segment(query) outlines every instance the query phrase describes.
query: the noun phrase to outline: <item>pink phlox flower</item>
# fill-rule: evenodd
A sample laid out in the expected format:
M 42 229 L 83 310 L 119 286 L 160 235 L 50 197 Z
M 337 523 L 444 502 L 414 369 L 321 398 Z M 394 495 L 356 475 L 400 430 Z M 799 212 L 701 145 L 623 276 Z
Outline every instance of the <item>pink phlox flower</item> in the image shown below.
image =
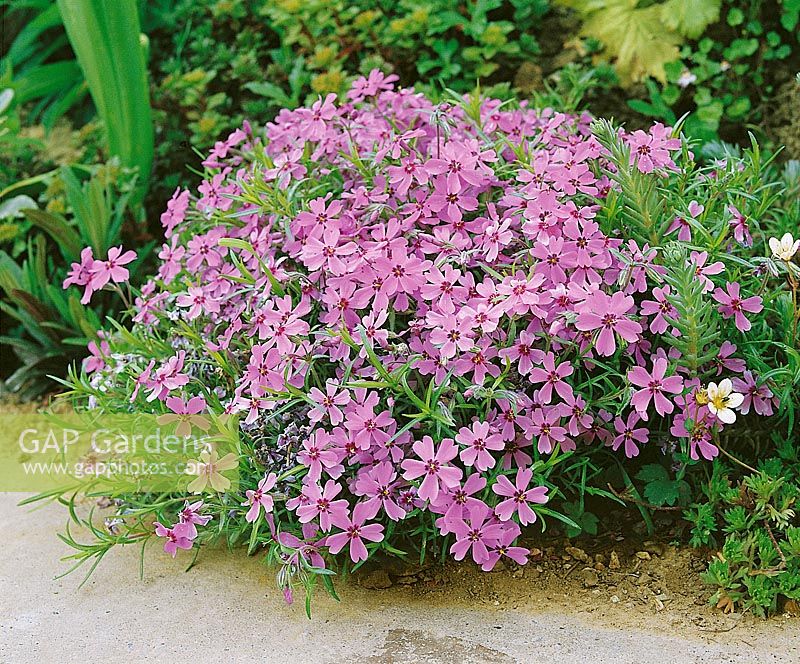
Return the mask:
M 337 514 L 334 518 L 334 524 L 344 532 L 327 536 L 326 544 L 332 554 L 338 554 L 349 542 L 349 551 L 351 559 L 354 563 L 368 559 L 368 552 L 363 541 L 378 542 L 382 541 L 384 537 L 384 526 L 380 524 L 365 524 L 368 518 L 369 510 L 364 503 L 359 503 L 353 508 L 352 519 L 346 514 Z
M 274 168 L 264 170 L 264 177 L 265 181 L 277 180 L 279 188 L 283 190 L 288 188 L 292 180 L 299 180 L 306 176 L 307 171 L 306 166 L 302 164 L 303 150 L 296 149 L 285 153 L 278 154 L 273 160 Z
M 563 380 L 574 373 L 574 368 L 568 361 L 555 366 L 555 355 L 551 352 L 547 352 L 542 359 L 542 366 L 536 366 L 532 368 L 528 377 L 531 383 L 545 383 L 537 392 L 536 401 L 542 404 L 548 404 L 552 401 L 553 389 L 563 400 L 571 397 L 573 392 L 572 387 Z
M 702 252 L 692 251 L 690 255 L 690 262 L 694 265 L 696 277 L 704 284 L 703 293 L 707 293 L 713 289 L 714 285 L 712 280 L 708 277 L 722 273 L 724 270 L 724 264 L 718 261 L 706 266 L 708 256 L 708 252 Z
M 758 414 L 764 416 L 773 416 L 773 401 L 777 401 L 772 392 L 766 383 L 759 384 L 750 370 L 744 372 L 741 378 L 736 377 L 732 379 L 732 383 L 734 390 L 744 396 L 743 402 L 739 410 L 742 415 L 746 415 L 750 412 L 751 408 Z
M 314 102 L 310 108 L 305 108 L 297 109 L 296 113 L 302 118 L 301 130 L 309 140 L 318 140 L 324 137 L 329 128 L 329 124 L 338 113 L 335 103 L 336 95 L 330 92 L 324 100 L 320 97 Z
M 662 287 L 654 287 L 652 291 L 653 300 L 646 300 L 641 302 L 640 312 L 644 316 L 653 316 L 650 322 L 649 329 L 655 334 L 661 334 L 665 332 L 669 325 L 666 317 L 673 319 L 677 319 L 678 315 L 676 309 L 668 299 L 671 293 L 671 289 L 669 285 L 665 285 Z
M 669 151 L 680 149 L 681 145 L 680 139 L 669 138 L 671 129 L 666 127 L 660 123 L 656 123 L 648 133 L 638 129 L 630 135 L 623 138 L 630 147 L 630 161 L 631 165 L 635 164 L 639 171 L 643 173 L 650 173 L 661 168 L 674 169 L 675 167 Z
M 628 372 L 628 379 L 632 385 L 642 388 L 634 392 L 630 402 L 644 421 L 648 420 L 647 411 L 652 400 L 657 413 L 662 416 L 673 412 L 674 404 L 666 397 L 664 393 L 679 394 L 683 391 L 683 378 L 677 375 L 664 378 L 668 367 L 668 360 L 664 357 L 654 358 L 652 372 L 648 372 L 644 367 L 635 367 Z
M 497 540 L 494 545 L 488 548 L 488 556 L 481 566 L 482 571 L 491 571 L 499 560 L 504 557 L 511 559 L 519 565 L 523 565 L 527 564 L 528 560 L 529 549 L 518 546 L 513 546 L 513 542 L 520 536 L 520 528 L 515 522 L 506 522 L 503 526 L 503 531 L 501 536 Z
M 309 468 L 308 477 L 310 481 L 317 482 L 321 477 L 323 470 L 332 478 L 338 478 L 343 471 L 343 466 L 339 462 L 339 455 L 329 432 L 322 429 L 316 429 L 311 435 L 302 442 L 302 448 L 297 457 L 299 462 Z
M 545 304 L 543 296 L 538 292 L 544 281 L 545 277 L 541 274 L 536 274 L 529 278 L 519 271 L 515 276 L 506 277 L 497 287 L 498 293 L 507 297 L 504 303 L 507 313 L 522 315 L 531 312 L 538 317 L 544 317 L 545 313 L 539 306 Z
M 536 514 L 528 503 L 545 504 L 548 499 L 547 495 L 548 488 L 543 486 L 529 488 L 533 473 L 531 469 L 521 469 L 517 471 L 514 484 L 504 475 L 500 475 L 492 486 L 492 491 L 499 496 L 507 498 L 498 504 L 495 508 L 495 513 L 501 521 L 508 521 L 517 512 L 521 525 L 527 525 L 536 521 Z
M 125 283 L 130 277 L 128 269 L 123 266 L 135 260 L 137 256 L 135 252 L 131 250 L 123 252 L 122 246 L 109 248 L 107 259 L 98 259 L 94 261 L 90 269 L 91 277 L 90 285 L 92 289 L 96 291 L 101 289 L 110 281 L 117 283 Z
M 389 166 L 387 170 L 390 183 L 394 186 L 398 196 L 405 197 L 414 181 L 422 185 L 427 184 L 429 178 L 428 173 L 422 164 L 416 156 L 413 155 L 402 158 L 400 166 Z
M 178 244 L 179 240 L 178 236 L 172 236 L 170 244 L 163 244 L 158 256 L 162 262 L 159 268 L 158 273 L 165 284 L 170 284 L 183 268 L 182 261 L 186 251 L 185 247 Z
M 467 466 L 474 466 L 478 471 L 483 472 L 495 466 L 496 460 L 490 452 L 504 450 L 505 444 L 501 435 L 491 431 L 490 423 L 475 421 L 470 428 L 466 427 L 461 428 L 455 438 L 456 442 L 466 447 L 459 455 L 463 463 Z
M 462 189 L 459 178 L 437 176 L 434 181 L 434 190 L 431 196 L 425 202 L 432 212 L 437 214 L 445 221 L 456 223 L 463 221 L 463 212 L 475 211 L 478 207 L 478 199 L 466 189 Z
M 387 408 L 376 415 L 375 411 L 379 398 L 377 392 L 372 392 L 361 404 L 351 404 L 345 415 L 345 427 L 354 437 L 356 443 L 360 449 L 366 450 L 372 445 L 382 445 L 390 436 L 388 428 L 395 422 Z
M 442 488 L 451 488 L 457 485 L 462 476 L 462 470 L 447 463 L 458 455 L 458 449 L 453 440 L 445 437 L 441 442 L 438 449 L 435 449 L 433 439 L 429 436 L 424 436 L 422 440 L 414 443 L 412 449 L 419 459 L 406 459 L 402 461 L 401 466 L 405 472 L 403 476 L 406 481 L 424 477 L 417 493 L 422 500 L 435 501 Z
M 719 376 L 725 371 L 736 373 L 742 373 L 746 368 L 746 364 L 744 360 L 740 358 L 732 357 L 737 350 L 737 346 L 729 341 L 725 340 L 721 345 L 717 354 L 711 362 L 716 368 L 716 375 Z
M 150 361 L 143 371 L 136 377 L 134 390 L 131 395 L 130 402 L 135 401 L 142 386 L 149 387 L 151 384 L 151 372 L 155 364 L 155 360 L 150 360 Z
M 728 225 L 733 229 L 734 239 L 746 248 L 752 246 L 753 241 L 746 218 L 734 205 L 728 205 L 727 210 L 733 216 Z
M 498 218 L 495 205 L 488 202 L 487 207 L 489 214 L 489 222 L 482 231 L 480 242 L 481 249 L 485 252 L 483 259 L 492 264 L 497 258 L 501 251 L 511 244 L 514 238 L 514 233 L 511 227 L 511 219 L 507 218 L 501 220 Z
M 186 261 L 186 265 L 189 270 L 193 272 L 199 271 L 203 265 L 210 267 L 219 267 L 223 261 L 223 255 L 219 243 L 220 239 L 224 238 L 225 232 L 223 228 L 218 227 L 202 235 L 198 235 L 194 237 L 187 243 L 188 257 Z
M 259 481 L 256 490 L 246 490 L 247 501 L 241 504 L 250 508 L 245 516 L 245 520 L 250 523 L 255 522 L 258 518 L 262 509 L 265 515 L 272 512 L 274 504 L 273 498 L 268 492 L 275 487 L 277 480 L 277 475 L 273 472 L 266 475 Z
M 757 314 L 763 310 L 762 298 L 758 296 L 753 296 L 742 299 L 740 293 L 740 286 L 738 282 L 726 282 L 726 291 L 719 287 L 714 290 L 712 297 L 720 304 L 718 310 L 724 319 L 734 318 L 736 328 L 742 332 L 748 332 L 751 328 L 751 324 L 745 315 L 745 312 Z
M 676 216 L 666 231 L 668 235 L 678 230 L 678 241 L 691 242 L 691 224 L 685 217 Z M 699 204 L 694 199 L 689 203 L 688 212 L 691 219 L 696 219 L 704 210 L 704 206 Z
M 432 306 L 436 307 L 446 314 L 453 314 L 457 308 L 455 302 L 462 303 L 466 297 L 467 291 L 463 286 L 457 285 L 461 275 L 460 271 L 456 270 L 451 265 L 445 265 L 443 271 L 434 265 L 427 274 L 428 283 L 421 287 L 420 292 L 424 299 L 432 302 Z
M 454 375 L 461 376 L 473 373 L 472 382 L 476 385 L 483 385 L 487 374 L 497 378 L 501 372 L 501 367 L 491 361 L 497 356 L 498 351 L 490 339 L 485 338 L 481 340 L 466 353 L 457 358 L 452 368 Z
M 468 305 L 461 307 L 457 313 L 457 318 L 459 322 L 473 330 L 477 329 L 484 334 L 489 334 L 495 331 L 503 314 L 503 310 L 499 307 L 482 302 L 480 302 L 472 306 Z
M 355 80 L 346 96 L 354 102 L 360 101 L 366 97 L 374 96 L 383 91 L 388 91 L 394 89 L 394 83 L 399 80 L 397 75 L 394 74 L 386 75 L 377 68 L 371 70 L 367 77 L 361 76 Z
M 63 282 L 62 286 L 65 290 L 70 285 L 87 286 L 92 278 L 91 269 L 95 261 L 91 247 L 86 247 L 82 249 L 80 256 L 80 261 L 72 263 L 66 279 Z
M 441 314 L 434 312 L 430 312 L 426 320 L 432 328 L 429 339 L 433 344 L 437 346 L 442 357 L 446 359 L 452 358 L 460 352 L 468 351 L 474 345 L 474 339 L 472 331 L 459 322 L 455 315 Z
M 179 389 L 188 383 L 190 379 L 188 375 L 182 372 L 185 363 L 186 351 L 182 350 L 175 355 L 171 357 L 161 366 L 154 373 L 151 381 L 147 387 L 151 390 L 147 397 L 148 402 L 158 399 L 163 400 L 171 390 Z
M 641 325 L 627 317 L 634 304 L 634 299 L 620 291 L 616 291 L 610 296 L 601 291 L 596 291 L 577 307 L 578 315 L 575 325 L 578 330 L 589 331 L 600 330 L 596 343 L 597 352 L 601 355 L 608 356 L 613 355 L 616 350 L 615 334 L 630 343 L 637 341 L 642 331 Z
M 190 203 L 190 192 L 187 190 L 182 190 L 178 186 L 167 204 L 167 210 L 161 214 L 160 219 L 161 223 L 165 230 L 165 237 L 171 237 L 176 226 L 183 222 Z
M 520 374 L 524 376 L 529 374 L 535 363 L 540 364 L 544 358 L 544 352 L 535 348 L 537 340 L 534 334 L 526 330 L 522 330 L 517 336 L 513 346 L 499 350 L 499 356 L 504 359 L 507 359 L 512 361 L 517 360 L 517 369 Z
M 539 452 L 549 454 L 560 444 L 562 450 L 574 449 L 575 445 L 567 436 L 567 429 L 560 426 L 561 410 L 558 406 L 545 406 L 532 411 L 530 417 L 530 423 L 526 428 L 526 434 L 533 438 L 537 438 L 537 448 Z
M 471 550 L 473 560 L 478 564 L 483 564 L 490 558 L 488 547 L 494 547 L 499 541 L 503 534 L 503 527 L 496 519 L 492 511 L 485 503 L 479 501 L 470 505 L 467 510 L 468 518 L 455 519 L 450 525 L 456 539 L 450 550 L 456 560 L 463 560 Z
M 195 426 L 206 432 L 210 427 L 210 423 L 207 418 L 199 415 L 206 409 L 207 405 L 204 397 L 200 396 L 195 396 L 186 401 L 178 397 L 167 397 L 165 404 L 173 413 L 159 416 L 158 423 L 162 425 L 174 422 L 178 422 L 175 432 L 178 436 L 185 437 L 190 435 L 192 431 L 192 427 Z
M 322 298 L 322 302 L 326 305 L 327 311 L 320 316 L 320 321 L 329 325 L 337 325 L 342 320 L 351 329 L 356 327 L 360 321 L 358 311 L 366 307 L 371 299 L 370 293 L 364 289 L 357 290 L 357 284 L 353 281 L 348 281 L 337 286 L 328 286 Z
M 564 399 L 564 403 L 560 407 L 562 417 L 569 417 L 566 428 L 570 436 L 574 437 L 588 430 L 592 427 L 593 419 L 592 415 L 587 412 L 587 403 L 585 399 L 578 394 L 573 393 Z
M 187 500 L 183 509 L 178 513 L 180 523 L 188 525 L 187 536 L 190 539 L 195 539 L 197 535 L 196 525 L 206 526 L 213 518 L 213 515 L 204 515 L 198 514 L 205 504 L 202 500 L 191 503 Z
M 649 432 L 647 428 L 640 427 L 636 427 L 640 420 L 639 414 L 635 411 L 631 411 L 625 421 L 620 417 L 616 417 L 614 421 L 614 425 L 617 435 L 612 442 L 612 449 L 616 450 L 622 445 L 624 445 L 624 451 L 628 459 L 639 455 L 639 449 L 637 443 L 644 444 L 648 442 L 649 438 Z
M 220 303 L 208 293 L 203 286 L 191 286 L 187 289 L 187 293 L 178 295 L 176 301 L 178 306 L 190 308 L 186 315 L 190 321 L 204 314 L 215 313 L 219 313 L 220 309 Z
M 216 210 L 226 211 L 230 209 L 233 204 L 233 199 L 231 195 L 235 194 L 237 190 L 236 184 L 231 182 L 224 184 L 228 176 L 227 172 L 223 171 L 212 176 L 210 180 L 204 180 L 198 187 L 199 194 L 202 194 L 197 203 L 197 209 L 205 214 L 209 214 Z
M 325 394 L 318 387 L 312 387 L 309 392 L 309 398 L 317 405 L 309 411 L 309 418 L 312 423 L 316 423 L 327 416 L 332 425 L 339 425 L 344 419 L 344 416 L 339 406 L 345 406 L 350 403 L 351 399 L 349 390 L 345 388 L 340 390 L 340 386 L 332 379 L 327 379 L 325 387 Z
M 567 244 L 564 237 L 548 237 L 537 243 L 530 251 L 532 257 L 539 259 L 535 269 L 536 273 L 544 275 L 552 284 L 560 284 L 567 281 L 567 271 L 578 266 L 578 255 L 576 251 L 571 250 L 575 243 Z
M 471 185 L 475 186 L 483 184 L 484 176 L 477 164 L 477 157 L 469 151 L 466 145 L 457 141 L 449 141 L 440 149 L 439 158 L 430 158 L 425 165 L 427 173 L 439 176 L 435 181 L 435 188 L 439 191 L 438 183 L 442 184 L 442 190 L 446 189 L 448 194 L 455 195 Z M 456 221 L 451 215 L 450 220 Z
M 301 251 L 300 258 L 305 266 L 313 272 L 324 268 L 334 275 L 342 275 L 348 271 L 347 258 L 358 250 L 354 242 L 340 242 L 341 234 L 339 228 L 334 225 L 330 224 L 325 227 L 316 227 L 307 239 Z
M 325 561 L 320 552 L 326 543 L 327 537 L 323 537 L 314 541 L 318 534 L 319 530 L 318 526 L 313 523 L 306 523 L 302 525 L 302 539 L 291 533 L 285 532 L 279 532 L 274 536 L 281 546 L 294 550 L 301 557 L 312 566 L 321 569 L 326 569 Z
M 154 522 L 156 536 L 165 538 L 164 551 L 169 554 L 174 558 L 178 549 L 190 550 L 193 546 L 193 539 L 191 536 L 192 528 L 190 524 L 186 523 L 178 523 L 169 528 L 164 526 L 158 522 Z
M 333 480 L 328 480 L 323 489 L 315 482 L 308 483 L 304 486 L 305 502 L 296 507 L 296 513 L 300 522 L 305 524 L 317 518 L 323 532 L 329 532 L 333 524 L 333 518 L 341 519 L 346 517 L 349 510 L 347 500 L 341 499 L 333 500 L 342 490 L 342 486 Z M 292 508 L 287 502 L 287 507 Z
M 454 521 L 465 518 L 471 505 L 482 502 L 474 496 L 483 491 L 487 484 L 486 478 L 479 473 L 471 473 L 462 484 L 461 481 L 454 487 L 441 491 L 436 500 L 429 505 L 429 511 L 442 515 L 435 523 L 441 534 L 443 535 L 453 532 L 451 526 Z
M 360 474 L 355 484 L 356 494 L 368 498 L 364 503 L 368 519 L 374 518 L 382 507 L 389 519 L 397 521 L 405 517 L 406 511 L 396 503 L 398 489 L 400 485 L 393 464 L 388 462 L 377 463 L 365 473 Z
M 389 317 L 389 313 L 386 309 L 382 311 L 374 311 L 361 319 L 361 323 L 364 335 L 371 348 L 380 347 L 385 347 L 388 343 L 390 331 L 382 327 Z M 366 358 L 368 355 L 366 347 L 362 347 L 359 353 L 359 357 Z
M 112 352 L 109 343 L 101 335 L 98 341 L 90 341 L 88 345 L 90 356 L 84 359 L 83 364 L 83 369 L 88 373 L 92 373 L 96 371 L 101 370 L 106 366 L 106 360 Z

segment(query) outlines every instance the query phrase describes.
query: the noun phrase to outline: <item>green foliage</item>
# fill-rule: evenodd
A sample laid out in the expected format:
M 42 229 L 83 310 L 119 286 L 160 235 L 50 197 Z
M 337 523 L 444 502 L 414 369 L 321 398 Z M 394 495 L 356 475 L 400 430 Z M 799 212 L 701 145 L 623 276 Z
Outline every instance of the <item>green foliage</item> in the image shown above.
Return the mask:
M 204 150 L 247 119 L 264 122 L 284 107 L 298 107 L 328 93 L 344 94 L 354 78 L 376 68 L 399 75 L 402 84 L 439 95 L 445 87 L 461 92 L 471 91 L 479 80 L 483 88 L 513 79 L 519 64 L 537 59 L 539 47 L 536 37 L 542 16 L 548 11 L 548 0 L 463 0 L 455 3 L 441 0 L 421 4 L 415 0 L 301 1 L 295 0 L 181 0 L 177 2 L 149 2 L 143 5 L 143 26 L 151 40 L 154 119 L 161 139 L 157 145 L 155 185 L 161 202 L 182 182 L 185 164 L 198 161 L 192 148 Z
M 139 187 L 135 199 L 140 201 L 148 184 L 153 156 L 153 128 L 151 116 L 147 75 L 135 0 L 118 0 L 110 3 L 103 0 L 58 0 L 58 6 L 68 35 L 105 130 L 110 154 L 119 158 L 123 167 L 139 169 Z
M 680 500 L 684 502 L 690 493 L 689 483 L 679 477 L 673 478 L 665 467 L 659 464 L 648 464 L 643 466 L 635 477 L 644 483 L 644 496 L 653 505 L 660 507 L 666 505 L 673 506 Z
M 715 590 L 709 602 L 726 611 L 739 609 L 752 612 L 762 617 L 780 610 L 782 600 L 800 600 L 800 531 L 798 527 L 797 506 L 800 495 L 799 463 L 796 456 L 790 459 L 772 458 L 763 460 L 756 471 L 744 476 L 734 485 L 730 478 L 734 473 L 718 464 L 717 471 L 722 481 L 709 486 L 706 493 L 709 502 L 694 504 L 685 516 L 693 525 L 693 545 L 698 546 L 712 543 L 716 532 L 723 531 L 726 536 L 720 550 L 712 559 L 701 578 Z
M 72 56 L 57 7 L 53 0 L 10 0 L 3 21 L 4 38 L 8 35 L 10 42 L 0 62 L 0 87 L 10 86 L 15 92 L 17 104 L 31 104 L 29 117 L 40 121 L 48 128 L 84 98 L 87 90 L 79 67 Z
M 581 35 L 602 42 L 604 55 L 614 62 L 622 83 L 627 85 L 650 76 L 662 81 L 666 80 L 665 65 L 678 57 L 678 47 L 685 38 L 697 38 L 710 23 L 718 18 L 721 0 L 672 0 L 643 3 L 636 0 L 560 0 L 560 4 L 576 9 L 583 20 Z
M 690 136 L 705 140 L 716 140 L 721 136 L 731 139 L 746 140 L 743 127 L 768 120 L 767 124 L 779 125 L 790 109 L 775 108 L 772 103 L 781 85 L 789 82 L 800 66 L 800 43 L 797 30 L 799 10 L 796 0 L 757 2 L 753 0 L 724 0 L 718 17 L 709 22 L 706 30 L 686 35 L 693 39 L 682 46 L 678 56 L 664 66 L 665 78 L 661 77 L 659 86 L 647 84 L 648 101 L 630 100 L 630 106 L 645 115 L 671 122 L 675 116 L 691 112 L 683 128 Z
M 117 298 L 101 297 L 96 306 L 88 307 L 80 303 L 81 292 L 75 286 L 64 292 L 61 286 L 71 262 L 78 262 L 81 248 L 91 245 L 96 255 L 105 256 L 109 247 L 119 244 L 124 221 L 129 217 L 129 206 L 136 182 L 136 174 L 113 163 L 107 166 L 91 169 L 89 180 L 81 182 L 71 168 L 64 167 L 58 174 L 59 181 L 64 188 L 67 216 L 34 207 L 22 210 L 34 230 L 29 236 L 21 256 L 17 259 L 0 250 L 0 290 L 4 297 L 0 307 L 13 326 L 0 341 L 11 348 L 17 357 L 20 365 L 3 383 L 3 390 L 16 393 L 22 399 L 34 398 L 54 386 L 49 376 L 63 376 L 69 364 L 84 357 L 88 342 L 95 341 L 106 316 L 115 313 L 122 305 Z M 151 245 L 140 247 L 141 254 L 148 255 Z M 132 275 L 141 262 L 132 264 Z

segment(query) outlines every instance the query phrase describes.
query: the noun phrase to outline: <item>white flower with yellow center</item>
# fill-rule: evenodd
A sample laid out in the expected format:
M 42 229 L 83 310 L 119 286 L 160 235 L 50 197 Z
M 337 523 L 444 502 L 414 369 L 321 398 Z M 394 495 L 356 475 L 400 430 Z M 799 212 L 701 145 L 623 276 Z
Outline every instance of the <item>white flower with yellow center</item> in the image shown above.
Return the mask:
M 731 380 L 726 378 L 718 384 L 711 382 L 706 389 L 706 392 L 708 400 L 707 407 L 719 420 L 726 424 L 731 424 L 735 422 L 736 416 L 733 409 L 738 408 L 743 402 L 744 398 L 742 394 L 733 391 Z
M 772 253 L 775 258 L 788 262 L 791 260 L 800 248 L 800 240 L 794 240 L 790 233 L 786 233 L 780 240 L 774 237 L 769 239 L 769 246 Z

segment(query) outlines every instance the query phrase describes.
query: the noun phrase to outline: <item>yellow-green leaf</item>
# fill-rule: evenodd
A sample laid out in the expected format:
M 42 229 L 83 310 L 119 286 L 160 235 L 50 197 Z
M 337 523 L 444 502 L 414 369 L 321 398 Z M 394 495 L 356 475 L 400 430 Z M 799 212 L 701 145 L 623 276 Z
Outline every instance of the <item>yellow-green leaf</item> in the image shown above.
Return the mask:
M 678 59 L 678 45 L 681 41 L 681 37 L 666 27 L 661 19 L 662 6 L 658 4 L 643 8 L 637 8 L 637 0 L 606 0 L 602 9 L 597 9 L 588 16 L 582 28 L 582 34 L 596 38 L 603 43 L 607 56 L 615 60 L 615 66 L 622 83 L 626 84 L 642 80 L 649 76 L 665 82 L 664 64 Z M 599 3 L 593 1 L 592 5 L 596 8 Z
M 719 20 L 721 0 L 669 0 L 661 7 L 661 20 L 669 29 L 675 31 L 688 38 L 694 39 L 699 37 L 709 25 Z

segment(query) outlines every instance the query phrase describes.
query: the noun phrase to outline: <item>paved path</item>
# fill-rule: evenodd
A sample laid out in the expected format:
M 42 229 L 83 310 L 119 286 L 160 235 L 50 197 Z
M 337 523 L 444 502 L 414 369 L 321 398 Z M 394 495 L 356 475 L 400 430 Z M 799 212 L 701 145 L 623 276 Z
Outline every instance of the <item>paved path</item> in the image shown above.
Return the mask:
M 144 580 L 138 579 L 138 548 L 112 553 L 82 589 L 76 589 L 81 577 L 72 575 L 56 581 L 52 578 L 66 567 L 58 559 L 69 550 L 54 535 L 66 517 L 61 507 L 52 504 L 34 511 L 16 506 L 19 495 L 0 494 L 0 521 L 4 528 L 0 557 L 0 663 L 5 664 L 104 664 L 140 662 L 226 662 L 415 664 L 425 662 L 449 664 L 572 663 L 657 664 L 773 662 L 800 662 L 798 623 L 768 624 L 758 631 L 676 635 L 666 615 L 653 616 L 649 630 L 614 628 L 580 612 L 533 611 L 530 607 L 457 606 L 433 599 L 417 600 L 406 590 L 368 591 L 347 583 L 341 585 L 342 604 L 320 597 L 313 622 L 306 619 L 299 604 L 287 609 L 275 588 L 273 576 L 258 560 L 239 553 L 210 552 L 189 573 L 154 548 L 148 554 Z

